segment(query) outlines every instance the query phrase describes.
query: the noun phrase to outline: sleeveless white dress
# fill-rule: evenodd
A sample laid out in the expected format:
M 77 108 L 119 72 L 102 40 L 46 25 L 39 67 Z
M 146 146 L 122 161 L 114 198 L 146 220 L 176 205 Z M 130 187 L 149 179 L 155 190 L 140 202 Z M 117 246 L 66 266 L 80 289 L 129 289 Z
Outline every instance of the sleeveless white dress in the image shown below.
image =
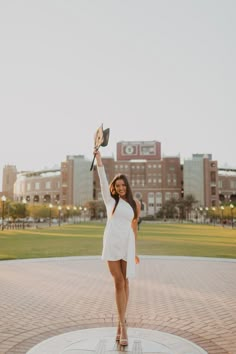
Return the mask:
M 106 207 L 107 215 L 107 220 L 104 232 L 103 241 L 102 259 L 108 261 L 123 260 L 127 261 L 127 273 L 126 277 L 131 278 L 135 277 L 135 236 L 131 225 L 134 215 L 133 210 L 129 203 L 120 198 L 119 202 L 113 215 L 112 213 L 115 203 L 115 199 L 111 197 L 110 193 L 109 186 L 105 172 L 104 166 L 97 166 L 98 173 L 100 181 L 102 196 Z

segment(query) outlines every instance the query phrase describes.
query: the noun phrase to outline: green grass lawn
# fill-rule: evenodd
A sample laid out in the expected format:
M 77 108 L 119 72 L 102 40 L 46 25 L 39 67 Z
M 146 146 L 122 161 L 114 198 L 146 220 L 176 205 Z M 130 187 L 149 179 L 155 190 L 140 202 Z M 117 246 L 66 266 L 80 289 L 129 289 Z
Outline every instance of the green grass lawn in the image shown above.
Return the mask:
M 82 223 L 77 225 L 70 225 L 54 226 L 45 228 L 18 230 L 6 230 L 0 231 L 0 260 L 53 257 L 74 256 L 101 255 L 104 224 L 100 223 Z M 219 257 L 224 258 L 236 258 L 236 229 L 226 228 L 219 226 L 212 226 L 204 225 L 144 223 L 143 222 L 138 233 L 137 249 L 139 255 L 164 255 L 187 256 Z

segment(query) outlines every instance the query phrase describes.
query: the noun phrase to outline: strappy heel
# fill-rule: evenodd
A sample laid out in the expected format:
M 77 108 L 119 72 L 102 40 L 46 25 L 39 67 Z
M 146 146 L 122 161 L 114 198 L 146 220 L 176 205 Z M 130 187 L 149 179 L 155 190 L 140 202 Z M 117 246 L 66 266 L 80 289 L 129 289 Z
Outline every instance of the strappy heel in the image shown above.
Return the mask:
M 128 340 L 126 327 L 125 323 L 121 323 L 120 321 L 120 328 L 121 330 L 120 334 L 120 338 L 119 342 L 121 346 L 128 346 Z M 126 333 L 124 336 L 124 332 Z
M 120 334 L 121 330 L 120 326 L 120 322 L 119 322 L 117 327 L 116 340 L 118 343 L 120 340 Z

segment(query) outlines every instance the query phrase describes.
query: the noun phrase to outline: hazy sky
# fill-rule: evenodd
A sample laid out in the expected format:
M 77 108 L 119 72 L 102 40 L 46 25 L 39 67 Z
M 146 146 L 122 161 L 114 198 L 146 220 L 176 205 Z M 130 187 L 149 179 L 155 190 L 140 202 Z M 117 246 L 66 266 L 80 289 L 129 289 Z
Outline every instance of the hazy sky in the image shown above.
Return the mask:
M 111 129 L 109 146 L 101 150 L 104 156 L 115 155 L 117 142 L 124 140 L 156 140 L 162 142 L 162 155 L 180 155 L 182 160 L 190 157 L 194 153 L 211 153 L 221 166 L 236 166 L 236 19 L 236 0 L 50 0 L 0 0 L 0 109 L 1 125 L 0 148 L 0 178 L 5 164 L 15 164 L 18 170 L 34 170 L 58 165 L 70 154 L 81 154 L 92 159 L 94 133 L 100 124 Z

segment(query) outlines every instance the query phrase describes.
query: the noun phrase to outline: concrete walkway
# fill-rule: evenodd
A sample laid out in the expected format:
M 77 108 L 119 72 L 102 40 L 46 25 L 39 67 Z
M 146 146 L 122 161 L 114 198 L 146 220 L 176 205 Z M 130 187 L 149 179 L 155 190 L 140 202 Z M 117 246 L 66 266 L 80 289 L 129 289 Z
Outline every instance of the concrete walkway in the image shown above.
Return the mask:
M 112 328 L 116 326 L 117 320 L 114 299 L 113 282 L 106 265 L 99 257 L 71 257 L 60 258 L 8 261 L 0 261 L 0 354 L 24 354 L 39 343 L 51 337 L 65 333 L 81 330 L 107 327 Z M 137 276 L 135 280 L 130 281 L 130 296 L 127 320 L 129 328 L 142 330 L 154 330 L 182 337 L 198 345 L 209 354 L 236 354 L 236 260 L 181 257 L 153 257 L 143 256 L 140 263 L 137 267 Z

